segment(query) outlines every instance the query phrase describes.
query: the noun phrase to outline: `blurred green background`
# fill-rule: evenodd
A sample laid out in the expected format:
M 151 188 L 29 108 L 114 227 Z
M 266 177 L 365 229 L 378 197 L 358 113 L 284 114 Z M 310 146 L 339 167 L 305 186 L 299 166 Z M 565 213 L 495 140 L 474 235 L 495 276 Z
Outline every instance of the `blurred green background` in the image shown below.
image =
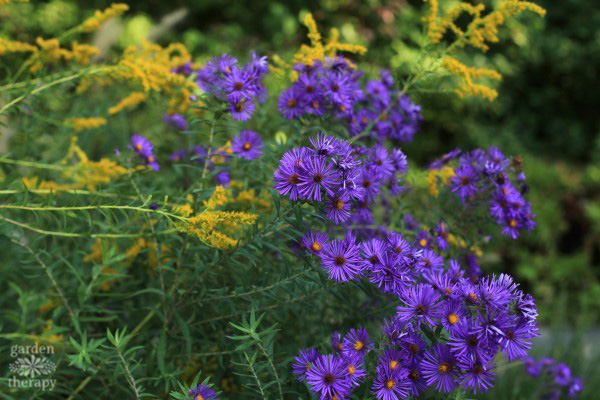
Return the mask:
M 404 149 L 413 165 L 425 165 L 441 154 L 460 146 L 466 150 L 497 145 L 507 154 L 522 155 L 530 189 L 530 199 L 539 224 L 537 230 L 514 241 L 507 239 L 485 252 L 481 265 L 486 272 L 501 271 L 514 274 L 525 290 L 532 292 L 537 299 L 543 325 L 562 332 L 570 327 L 570 339 L 558 340 L 563 346 L 543 346 L 536 353 L 576 361 L 578 355 L 568 350 L 582 332 L 589 332 L 599 323 L 600 297 L 600 117 L 600 29 L 600 6 L 584 0 L 555 1 L 535 1 L 549 11 L 544 19 L 526 13 L 501 29 L 501 43 L 492 45 L 488 54 L 472 53 L 474 63 L 498 69 L 504 77 L 498 88 L 499 96 L 492 104 L 476 99 L 461 100 L 449 93 L 415 93 L 414 100 L 423 106 L 425 124 L 415 140 Z M 312 12 L 322 33 L 326 34 L 330 27 L 338 27 L 343 41 L 367 45 L 368 55 L 355 59 L 361 69 L 372 75 L 385 65 L 397 76 L 405 75 L 416 56 L 416 49 L 423 35 L 421 21 L 425 5 L 422 1 L 386 0 L 250 1 L 246 2 L 228 0 L 169 1 L 148 0 L 128 3 L 131 11 L 89 39 L 97 43 L 114 33 L 112 49 L 119 49 L 148 37 L 162 44 L 182 41 L 200 63 L 225 51 L 246 58 L 249 48 L 268 55 L 290 56 L 305 40 L 306 30 L 298 21 L 307 10 Z M 52 37 L 75 25 L 97 9 L 106 8 L 111 2 L 55 0 L 48 2 L 33 2 L 0 8 L 0 35 L 30 42 L 35 36 Z M 441 1 L 443 8 L 453 1 Z

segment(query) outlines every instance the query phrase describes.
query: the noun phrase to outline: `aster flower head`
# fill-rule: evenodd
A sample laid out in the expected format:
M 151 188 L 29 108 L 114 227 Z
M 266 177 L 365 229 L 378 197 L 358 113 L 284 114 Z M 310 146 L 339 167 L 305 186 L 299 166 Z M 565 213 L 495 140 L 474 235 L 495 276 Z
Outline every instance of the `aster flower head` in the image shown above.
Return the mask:
M 575 398 L 579 396 L 579 395 L 583 390 L 583 382 L 581 378 L 579 377 L 575 377 L 569 384 L 567 394 L 567 396 L 571 398 Z
M 326 218 L 336 224 L 340 224 L 348 220 L 350 216 L 351 205 L 350 198 L 350 193 L 345 190 L 339 190 L 334 196 L 330 196 L 326 204 Z
M 491 361 L 483 361 L 476 358 L 465 357 L 459 359 L 459 367 L 463 372 L 460 378 L 461 379 L 460 384 L 471 389 L 476 394 L 478 390 L 481 393 L 486 391 L 493 386 L 493 381 L 495 378 L 495 374 L 493 371 L 495 364 Z
M 427 383 L 422 371 L 420 363 L 414 363 L 408 366 L 407 365 L 408 375 L 407 374 L 410 391 L 413 397 L 417 397 L 423 392 L 427 389 Z
M 478 191 L 476 184 L 479 179 L 477 174 L 475 170 L 472 166 L 468 165 L 463 165 L 455 170 L 455 175 L 451 178 L 450 185 L 452 191 L 457 193 L 461 200 L 464 202 Z
M 292 119 L 296 118 L 304 114 L 305 110 L 306 101 L 305 100 L 295 86 L 292 87 L 283 91 L 280 96 L 278 100 L 278 106 L 279 110 L 285 118 Z
M 250 119 L 255 110 L 255 105 L 252 99 L 242 96 L 238 94 L 232 94 L 229 98 L 229 110 L 233 119 L 240 121 L 246 121 Z
M 369 163 L 374 166 L 375 172 L 383 179 L 389 177 L 394 171 L 394 167 L 388 153 L 387 149 L 382 145 L 376 145 L 372 150 L 369 159 Z
M 318 351 L 312 347 L 308 349 L 300 350 L 299 354 L 295 357 L 295 361 L 292 365 L 293 374 L 297 376 L 300 381 L 305 380 L 307 373 L 310 369 L 312 364 L 320 355 Z
M 388 338 L 391 344 L 395 346 L 399 345 L 402 339 L 412 331 L 412 326 L 403 322 L 398 321 L 398 318 L 393 317 L 385 320 L 384 319 L 383 332 Z
M 443 304 L 440 317 L 443 327 L 450 333 L 454 332 L 457 327 L 467 316 L 467 311 L 463 305 L 461 301 L 456 300 L 452 299 L 447 299 Z
M 431 274 L 439 272 L 443 269 L 444 262 L 443 257 L 434 252 L 433 250 L 425 248 L 422 252 L 416 259 L 415 268 L 415 272 L 420 275 L 425 274 Z
M 346 363 L 344 360 L 332 355 L 322 355 L 315 359 L 306 375 L 307 382 L 314 393 L 318 394 L 321 400 L 332 399 L 335 395 L 339 398 L 345 396 L 351 390 L 351 384 L 347 374 Z
M 313 230 L 311 230 L 305 234 L 302 241 L 307 250 L 316 255 L 320 254 L 329 239 L 326 233 Z
M 312 137 L 309 139 L 312 146 L 316 155 L 323 156 L 329 156 L 337 154 L 338 148 L 338 143 L 336 139 L 332 136 L 326 135 L 320 132 L 316 137 Z
M 410 363 L 414 363 L 418 362 L 423 358 L 426 347 L 426 343 L 417 331 L 410 332 L 410 333 L 401 339 L 401 346 L 406 352 Z
M 532 377 L 536 377 L 540 375 L 541 371 L 541 365 L 532 357 L 527 356 L 523 360 L 523 365 L 525 366 L 526 370 Z
M 163 117 L 163 121 L 167 124 L 181 131 L 184 131 L 188 129 L 188 123 L 184 116 L 180 114 L 174 113 L 176 114 L 164 114 Z
M 449 344 L 453 353 L 457 358 L 466 357 L 475 358 L 481 360 L 487 360 L 491 359 L 488 349 L 488 341 L 484 335 L 474 325 L 471 319 L 462 319 L 450 333 Z
M 403 367 L 392 369 L 387 365 L 380 365 L 377 369 L 377 374 L 374 380 L 371 393 L 379 400 L 396 400 L 399 398 L 407 398 L 409 393 L 410 387 L 408 380 L 408 370 Z
M 408 266 L 400 261 L 400 257 L 394 253 L 386 252 L 379 257 L 379 262 L 370 266 L 369 281 L 374 284 L 385 293 L 392 293 L 397 295 L 401 293 L 408 284 L 410 280 L 410 272 Z
M 554 368 L 553 373 L 555 382 L 561 386 L 565 386 L 569 384 L 571 380 L 571 370 L 569 366 L 565 363 L 558 363 Z
M 443 393 L 448 393 L 454 390 L 457 386 L 457 376 L 458 372 L 456 359 L 447 344 L 438 343 L 425 353 L 425 357 L 421 364 L 421 367 L 428 386 L 435 386 L 436 390 Z
M 526 357 L 532 345 L 531 339 L 536 336 L 538 336 L 537 332 L 537 328 L 533 328 L 523 323 L 518 323 L 503 330 L 504 335 L 500 337 L 499 343 L 508 360 L 511 361 L 522 359 Z
M 373 342 L 371 340 L 368 335 L 368 332 L 363 327 L 356 329 L 352 329 L 348 332 L 344 338 L 343 343 L 343 350 L 342 350 L 344 357 L 351 357 L 358 356 L 362 359 L 369 352 L 374 348 Z
M 392 370 L 403 367 L 407 361 L 406 352 L 392 348 L 383 351 L 383 352 L 379 360 L 379 365 L 387 365 Z
M 154 153 L 154 148 L 151 141 L 144 136 L 137 134 L 133 134 L 131 138 L 131 148 L 136 152 L 142 156 L 146 157 Z
M 358 246 L 351 241 L 344 239 L 345 240 L 334 239 L 325 245 L 320 255 L 321 259 L 321 266 L 328 271 L 329 278 L 338 282 L 346 282 L 355 278 L 361 273 L 361 260 Z
M 185 149 L 183 149 L 172 153 L 169 157 L 169 159 L 173 161 L 178 162 L 186 158 L 188 153 L 189 152 Z
M 193 400 L 210 400 L 217 399 L 217 393 L 209 386 L 205 384 L 200 384 L 195 388 L 190 389 L 190 394 Z
M 254 87 L 251 82 L 251 76 L 248 71 L 237 67 L 232 67 L 231 72 L 224 77 L 223 86 L 229 98 L 245 98 L 249 99 L 257 94 Z
M 362 383 L 363 379 L 367 374 L 366 370 L 364 366 L 364 362 L 363 358 L 359 355 L 355 355 L 350 357 L 345 358 L 346 364 L 347 375 L 353 388 L 358 386 Z
M 238 156 L 247 160 L 252 160 L 258 158 L 262 154 L 262 150 L 263 146 L 261 137 L 255 132 L 250 130 L 243 130 L 233 139 L 232 144 L 232 148 L 235 154 L 239 155 Z
M 339 183 L 337 176 L 333 168 L 332 163 L 327 163 L 326 157 L 314 156 L 304 160 L 303 168 L 299 176 L 299 192 L 302 197 L 311 200 L 321 201 L 321 189 L 325 190 L 330 196 L 334 196 L 334 190 Z
M 398 306 L 397 311 L 398 318 L 401 320 L 416 320 L 418 324 L 423 323 L 431 327 L 436 326 L 436 319 L 439 317 L 440 305 L 438 301 L 440 297 L 430 285 L 426 284 L 416 284 L 418 285 L 408 287 L 400 294 L 400 298 L 405 306 Z

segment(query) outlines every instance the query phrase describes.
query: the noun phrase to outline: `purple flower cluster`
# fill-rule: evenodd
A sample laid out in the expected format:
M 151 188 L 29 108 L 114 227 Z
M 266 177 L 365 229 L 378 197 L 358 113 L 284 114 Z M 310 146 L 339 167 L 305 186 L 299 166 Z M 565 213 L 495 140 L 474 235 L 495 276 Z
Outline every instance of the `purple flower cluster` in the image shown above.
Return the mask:
M 217 394 L 211 387 L 205 384 L 199 384 L 196 388 L 192 388 L 189 392 L 193 400 L 218 400 Z
M 153 170 L 158 171 L 160 167 L 154 154 L 154 147 L 150 140 L 143 136 L 138 134 L 133 134 L 131 138 L 130 148 L 134 150 L 144 161 L 147 165 L 151 167 Z
M 455 173 L 450 182 L 450 189 L 459 196 L 462 202 L 470 205 L 481 199 L 488 200 L 490 214 L 502 228 L 502 234 L 516 239 L 523 229 L 532 230 L 536 224 L 534 220 L 535 216 L 532 212 L 531 205 L 523 196 L 529 189 L 525 183 L 525 177 L 518 158 L 511 164 L 510 160 L 496 147 L 490 147 L 487 151 L 478 149 L 462 154 L 459 158 L 460 150 L 455 150 L 445 155 L 430 166 L 433 169 L 438 169 L 458 156 L 458 164 L 455 169 Z M 510 175 L 514 175 L 513 180 Z
M 328 271 L 330 279 L 341 282 L 366 278 L 383 292 L 398 300 L 397 313 L 384 323 L 383 329 L 386 339 L 378 347 L 381 351 L 372 390 L 377 399 L 389 400 L 417 396 L 429 387 L 445 394 L 461 386 L 481 393 L 492 387 L 495 376 L 493 360 L 501 350 L 509 361 L 526 358 L 532 338 L 538 335 L 537 310 L 534 299 L 521 291 L 509 275 L 481 277 L 466 275 L 456 260 L 445 262 L 444 258 L 422 244 L 421 240 L 408 240 L 398 233 L 393 232 L 358 243 L 352 233 L 342 239 L 330 239 L 322 232 L 310 231 L 303 239 L 304 247 L 321 258 L 322 267 Z M 338 399 L 347 398 L 358 380 L 352 380 L 348 372 L 348 360 L 355 361 L 356 349 L 371 348 L 365 331 L 362 336 L 353 331 L 342 342 L 337 334 L 333 335 L 334 355 L 321 356 L 313 349 L 297 357 L 294 371 L 301 379 L 306 378 L 312 390 L 324 399 L 330 399 L 333 393 Z M 305 372 L 300 366 L 308 363 L 309 369 Z M 329 373 L 334 374 L 335 380 L 327 378 Z M 361 371 L 366 367 L 359 362 Z M 331 380 L 331 385 L 326 385 L 327 379 Z
M 163 116 L 163 120 L 166 124 L 175 128 L 180 131 L 185 131 L 187 130 L 189 126 L 187 121 L 183 115 L 175 113 L 176 114 L 164 114 Z
M 266 100 L 267 92 L 262 81 L 268 70 L 267 58 L 258 56 L 253 51 L 251 61 L 243 66 L 238 66 L 238 60 L 227 54 L 215 58 L 207 63 L 205 67 L 199 69 L 196 73 L 196 81 L 200 88 L 222 100 L 227 102 L 229 109 L 233 118 L 240 121 L 245 121 L 250 119 L 255 110 L 254 98 L 262 101 Z
M 313 392 L 319 395 L 320 399 L 326 400 L 337 399 L 344 399 L 350 395 L 351 391 L 362 384 L 366 375 L 365 360 L 366 354 L 373 350 L 373 344 L 364 328 L 350 330 L 342 340 L 340 333 L 334 332 L 330 338 L 334 353 L 321 355 L 316 349 L 306 349 L 300 351 L 292 366 L 293 372 L 300 381 L 306 380 Z
M 320 134 L 311 139 L 312 148 L 305 147 L 295 148 L 285 153 L 281 159 L 279 167 L 274 173 L 275 189 L 292 200 L 306 200 L 324 203 L 326 218 L 336 224 L 370 224 L 373 219 L 370 209 L 385 185 L 390 188 L 390 193 L 396 195 L 403 192 L 397 176 L 405 173 L 408 166 L 405 156 L 399 148 L 389 152 L 385 146 L 377 145 L 371 149 L 352 145 L 345 141 L 338 140 L 331 136 Z
M 544 382 L 545 390 L 545 399 L 560 399 L 563 388 L 566 388 L 566 393 L 569 398 L 577 398 L 583 389 L 583 382 L 581 378 L 573 375 L 569 366 L 565 363 L 558 363 L 551 358 L 543 358 L 536 360 L 531 357 L 526 357 L 523 361 L 525 368 L 530 375 L 537 378 L 541 376 L 547 380 Z
M 394 89 L 394 80 L 388 71 L 382 71 L 380 80 L 370 80 L 361 88 L 362 73 L 352 68 L 349 62 L 340 56 L 335 58 L 326 59 L 324 63 L 316 60 L 313 65 L 297 64 L 294 69 L 299 73 L 298 79 L 280 95 L 278 102 L 279 109 L 286 118 L 292 119 L 310 115 L 321 116 L 327 114 L 347 122 L 351 136 L 359 135 L 372 125 L 371 137 L 381 140 L 390 138 L 406 142 L 411 141 L 421 125 L 422 118 L 420 106 L 413 104 L 409 97 Z

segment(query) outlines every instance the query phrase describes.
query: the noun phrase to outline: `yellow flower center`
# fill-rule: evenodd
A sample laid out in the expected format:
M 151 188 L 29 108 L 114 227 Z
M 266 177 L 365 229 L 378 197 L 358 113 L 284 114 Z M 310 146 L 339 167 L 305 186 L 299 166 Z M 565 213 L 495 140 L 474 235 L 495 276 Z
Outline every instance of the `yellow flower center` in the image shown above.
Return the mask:
M 385 384 L 386 388 L 391 390 L 392 389 L 396 386 L 396 381 L 392 379 L 389 379 Z
M 441 374 L 445 374 L 449 371 L 450 367 L 449 363 L 443 362 L 439 365 L 438 370 Z
M 398 365 L 398 361 L 394 360 L 391 360 L 390 363 L 390 367 L 392 370 L 396 369 Z
M 459 322 L 459 318 L 457 314 L 456 313 L 452 313 L 448 315 L 447 319 L 450 324 L 453 325 L 457 324 Z
M 423 239 L 420 239 L 419 244 L 421 247 L 425 247 L 427 245 L 427 241 L 424 237 Z
M 342 199 L 337 199 L 334 204 L 334 208 L 337 210 L 342 210 L 344 206 L 344 203 Z
M 154 162 L 155 158 L 154 160 L 154 156 L 150 155 L 151 156 L 147 156 L 149 157 L 147 158 L 150 163 Z
M 356 369 L 353 365 L 349 365 L 348 368 L 348 372 L 350 375 L 354 375 L 356 371 Z
M 139 152 L 142 148 L 142 144 L 141 143 L 137 143 L 135 146 L 135 147 Z
M 320 243 L 316 242 L 313 242 L 311 245 L 311 249 L 316 252 L 317 252 L 321 251 L 322 247 Z
M 359 351 L 364 347 L 363 341 L 357 340 L 354 345 L 354 350 Z
M 253 146 L 249 143 L 247 142 L 243 144 L 243 148 L 245 151 L 249 151 L 252 147 Z
M 511 228 L 515 228 L 517 225 L 517 221 L 513 219 L 512 218 L 509 222 L 509 224 Z

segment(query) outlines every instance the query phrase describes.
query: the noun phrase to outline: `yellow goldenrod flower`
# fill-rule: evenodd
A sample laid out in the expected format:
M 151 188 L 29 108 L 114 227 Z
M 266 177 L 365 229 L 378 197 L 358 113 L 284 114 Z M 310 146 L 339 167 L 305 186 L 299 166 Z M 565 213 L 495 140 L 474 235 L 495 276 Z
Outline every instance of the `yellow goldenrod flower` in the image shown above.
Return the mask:
M 429 192 L 432 196 L 437 197 L 439 196 L 439 184 L 446 186 L 450 182 L 450 178 L 455 175 L 454 169 L 449 166 L 445 166 L 441 169 L 434 169 L 429 171 L 426 179 L 428 186 Z
M 134 92 L 123 99 L 117 104 L 109 109 L 109 114 L 113 115 L 121 111 L 126 108 L 132 108 L 142 102 L 146 100 L 146 94 L 142 92 Z
M 97 117 L 79 118 L 74 117 L 69 119 L 65 120 L 65 125 L 70 127 L 79 132 L 84 130 L 96 128 L 104 125 L 108 122 L 105 118 L 101 117 Z
M 75 41 L 71 42 L 71 55 L 73 60 L 79 64 L 86 65 L 90 63 L 90 58 L 94 56 L 99 54 L 100 50 L 94 46 L 85 44 L 80 44 Z
M 496 98 L 498 94 L 496 90 L 484 85 L 473 82 L 476 78 L 485 77 L 496 80 L 501 80 L 502 76 L 495 70 L 484 68 L 469 67 L 454 58 L 447 57 L 442 61 L 442 65 L 451 73 L 459 77 L 460 79 L 459 87 L 455 91 L 460 97 L 469 96 L 467 95 L 480 96 L 491 101 L 492 101 Z
M 0 38 L 0 55 L 9 53 L 24 52 L 37 52 L 37 47 L 32 45 L 28 43 L 10 40 L 4 38 Z
M 49 313 L 47 312 L 51 311 L 61 304 L 60 303 L 60 302 L 56 300 L 48 300 L 48 301 L 38 307 L 38 312 L 42 314 Z
M 204 204 L 207 210 L 213 210 L 217 207 L 223 206 L 227 204 L 231 199 L 231 192 L 225 189 L 223 186 L 220 185 L 215 188 L 215 190 L 211 196 Z
M 83 32 L 90 32 L 95 30 L 99 28 L 102 24 L 112 17 L 120 15 L 127 11 L 130 7 L 126 4 L 120 3 L 114 3 L 108 8 L 104 10 L 96 10 L 94 16 L 87 19 L 75 29 L 78 31 Z

